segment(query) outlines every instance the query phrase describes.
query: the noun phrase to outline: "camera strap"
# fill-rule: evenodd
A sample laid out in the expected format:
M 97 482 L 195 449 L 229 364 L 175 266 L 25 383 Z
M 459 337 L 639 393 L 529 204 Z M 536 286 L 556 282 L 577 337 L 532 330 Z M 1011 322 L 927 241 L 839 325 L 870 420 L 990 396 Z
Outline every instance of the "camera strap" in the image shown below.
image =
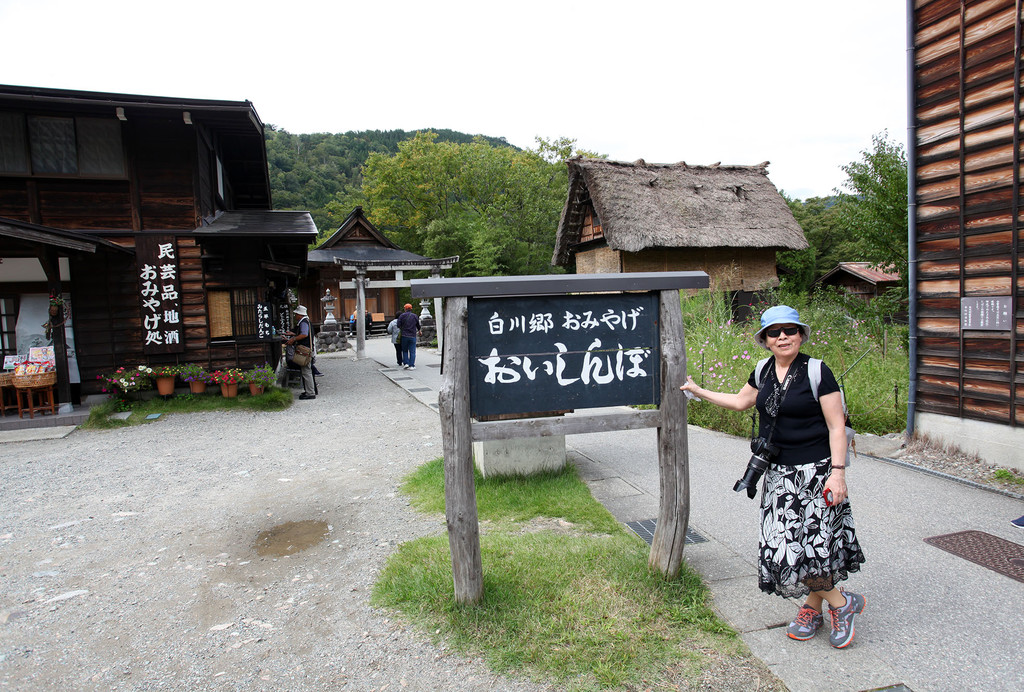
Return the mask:
M 778 406 L 778 411 L 781 412 L 782 405 L 789 387 L 794 377 L 795 373 L 794 363 L 790 367 L 782 384 Z M 766 444 L 769 446 L 773 437 L 777 420 L 777 416 L 772 416 L 771 424 L 768 435 L 766 439 Z

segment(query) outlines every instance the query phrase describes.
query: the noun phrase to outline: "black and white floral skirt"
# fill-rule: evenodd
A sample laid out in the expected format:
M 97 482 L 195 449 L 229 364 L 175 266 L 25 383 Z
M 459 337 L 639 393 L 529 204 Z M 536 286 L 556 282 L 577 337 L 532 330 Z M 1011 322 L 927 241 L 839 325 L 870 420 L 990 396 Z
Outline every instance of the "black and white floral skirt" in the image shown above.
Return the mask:
M 762 591 L 788 597 L 804 597 L 811 591 L 828 591 L 847 578 L 849 572 L 858 572 L 865 559 L 857 538 L 849 501 L 829 507 L 823 499 L 824 486 L 831 469 L 830 459 L 817 462 L 793 467 L 772 465 L 765 474 L 761 499 L 761 517 L 759 571 L 759 586 Z

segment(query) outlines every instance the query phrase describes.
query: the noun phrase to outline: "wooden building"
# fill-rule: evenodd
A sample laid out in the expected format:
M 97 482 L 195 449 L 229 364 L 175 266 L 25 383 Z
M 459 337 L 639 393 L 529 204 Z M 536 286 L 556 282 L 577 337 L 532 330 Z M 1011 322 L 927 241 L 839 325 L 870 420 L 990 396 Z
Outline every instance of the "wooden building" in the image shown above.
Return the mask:
M 317 234 L 308 212 L 272 212 L 262 121 L 250 102 L 184 99 L 7 86 L 0 86 L 0 301 L 5 329 L 25 306 L 42 295 L 62 293 L 72 305 L 74 355 L 83 395 L 99 392 L 96 375 L 123 365 L 196 362 L 215 368 L 274 362 L 275 352 L 269 330 L 290 320 L 285 290 L 295 287 L 305 266 L 307 248 Z M 58 360 L 63 403 L 75 374 Z M 17 354 L 18 344 L 6 336 L 1 343 L 4 355 Z
M 311 305 L 311 320 L 316 323 L 324 317 L 320 299 L 328 288 L 340 299 L 336 316 L 342 322 L 358 311 L 359 291 L 358 279 L 361 274 L 367 279 L 364 288 L 365 311 L 370 313 L 375 327 L 385 326 L 403 306 L 399 301 L 398 289 L 410 286 L 404 272 L 425 270 L 437 275 L 458 261 L 458 257 L 431 259 L 402 249 L 385 237 L 366 217 L 361 207 L 357 206 L 331 236 L 308 254 L 309 276 L 302 282 L 301 297 Z M 317 313 L 312 311 L 315 302 Z
M 558 229 L 552 264 L 574 268 L 578 274 L 700 270 L 708 273 L 715 289 L 734 292 L 743 303 L 755 290 L 777 286 L 776 251 L 808 248 L 806 238 L 781 195 L 767 177 L 767 162 L 757 166 L 707 166 L 646 164 L 643 160 L 627 163 L 577 157 L 568 161 L 569 173 L 568 194 Z
M 1024 468 L 1024 365 L 1022 295 L 1021 140 L 1021 5 L 1013 0 L 914 0 L 911 13 L 912 117 L 909 155 L 911 190 L 910 270 L 911 300 L 911 406 L 908 427 L 981 455 L 985 460 Z
M 898 273 L 886 271 L 868 262 L 840 262 L 837 266 L 818 279 L 815 283 L 820 286 L 834 286 L 840 288 L 848 294 L 860 298 L 866 302 L 870 302 L 899 284 L 900 278 Z

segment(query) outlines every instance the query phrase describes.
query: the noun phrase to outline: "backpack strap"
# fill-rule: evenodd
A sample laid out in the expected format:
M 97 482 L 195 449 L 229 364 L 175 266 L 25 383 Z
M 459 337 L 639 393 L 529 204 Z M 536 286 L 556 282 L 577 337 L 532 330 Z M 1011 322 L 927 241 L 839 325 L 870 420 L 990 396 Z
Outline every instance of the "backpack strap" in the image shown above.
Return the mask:
M 808 373 L 811 389 L 816 401 L 819 399 L 818 391 L 821 379 L 821 375 L 822 359 L 810 358 L 808 366 Z M 845 394 L 841 387 L 840 392 L 843 412 L 847 419 L 847 425 L 849 425 L 848 412 L 847 406 L 845 400 Z
M 767 364 L 771 357 L 759 360 L 755 368 L 754 375 L 755 387 L 760 390 L 760 386 L 763 382 L 765 377 L 764 371 Z
M 821 375 L 822 359 L 810 358 L 808 364 L 808 376 L 811 390 L 815 400 L 818 401 L 819 397 L 818 391 L 821 379 Z

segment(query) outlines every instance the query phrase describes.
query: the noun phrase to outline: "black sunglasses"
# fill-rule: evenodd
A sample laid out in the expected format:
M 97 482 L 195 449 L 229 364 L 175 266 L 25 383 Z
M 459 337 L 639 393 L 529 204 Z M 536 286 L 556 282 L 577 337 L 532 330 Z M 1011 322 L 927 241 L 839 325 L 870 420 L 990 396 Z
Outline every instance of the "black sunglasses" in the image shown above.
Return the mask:
M 795 327 L 776 327 L 767 329 L 765 334 L 769 337 L 774 338 L 778 338 L 783 331 L 788 336 L 794 336 L 801 331 L 800 327 L 793 326 Z

